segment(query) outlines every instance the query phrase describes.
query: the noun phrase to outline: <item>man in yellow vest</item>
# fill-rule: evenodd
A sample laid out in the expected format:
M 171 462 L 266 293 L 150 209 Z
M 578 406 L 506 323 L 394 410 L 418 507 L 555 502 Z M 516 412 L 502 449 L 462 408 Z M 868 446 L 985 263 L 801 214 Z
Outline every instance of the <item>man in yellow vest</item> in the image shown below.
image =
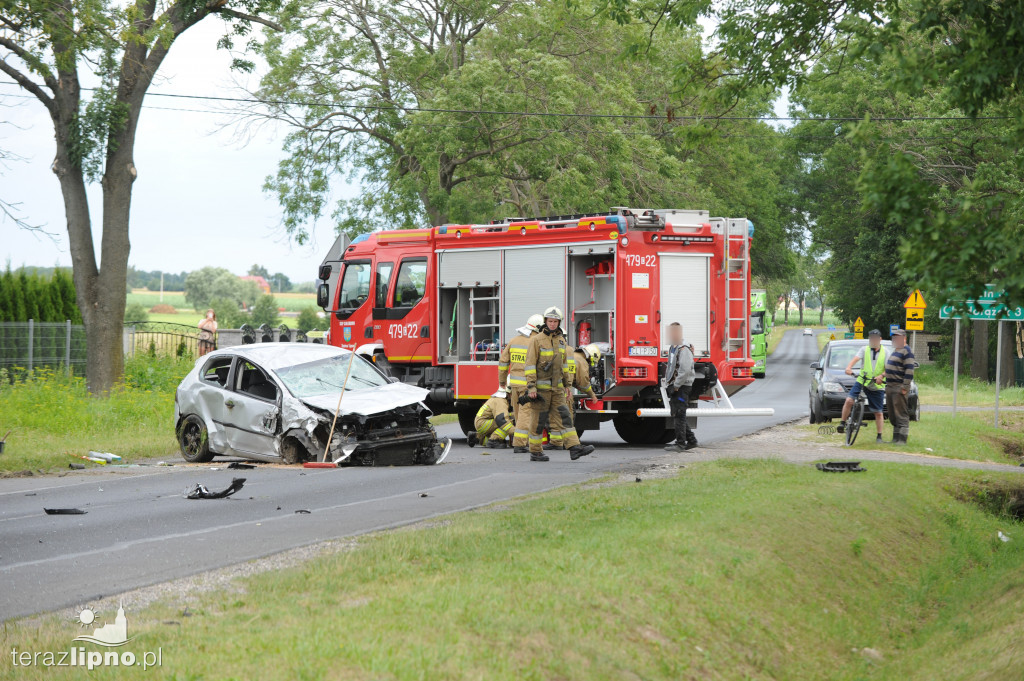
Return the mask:
M 527 383 L 525 372 L 525 362 L 531 336 L 539 332 L 539 328 L 545 323 L 541 314 L 533 314 L 525 325 L 516 329 L 517 333 L 501 350 L 498 369 L 499 388 L 505 388 L 506 382 L 510 393 L 515 425 L 513 443 L 514 453 L 527 453 L 529 423 L 520 420 L 520 398 L 526 393 Z
M 863 390 L 868 403 L 868 410 L 874 414 L 877 430 L 876 443 L 881 444 L 884 418 L 884 403 L 886 351 L 881 345 L 881 332 L 876 328 L 869 332 L 869 344 L 861 347 L 845 368 L 846 375 L 854 375 L 854 367 L 859 361 L 862 367 L 856 374 L 855 382 L 844 403 L 842 411 L 842 420 L 836 430 L 841 433 L 845 431 L 845 421 L 849 417 L 855 400 Z

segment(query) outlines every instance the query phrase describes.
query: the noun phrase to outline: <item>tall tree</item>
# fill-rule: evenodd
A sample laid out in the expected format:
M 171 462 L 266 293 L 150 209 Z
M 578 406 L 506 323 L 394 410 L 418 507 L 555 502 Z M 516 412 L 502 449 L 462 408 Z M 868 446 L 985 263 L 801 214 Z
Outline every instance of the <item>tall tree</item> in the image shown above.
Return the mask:
M 86 382 L 93 394 L 106 394 L 124 372 L 121 334 L 130 246 L 129 230 L 132 187 L 137 174 L 133 155 L 139 118 L 145 94 L 174 41 L 187 30 L 209 16 L 219 15 L 232 26 L 221 44 L 231 46 L 231 36 L 246 36 L 254 22 L 277 28 L 276 23 L 259 15 L 277 10 L 280 0 L 137 0 L 128 3 L 109 0 L 0 0 L 0 70 L 38 100 L 51 117 L 56 145 L 53 169 L 59 182 L 64 203 L 77 302 L 86 328 L 87 354 Z M 86 184 L 98 180 L 102 188 L 101 229 L 95 229 L 90 217 Z M 90 99 L 83 96 L 84 82 L 99 82 Z

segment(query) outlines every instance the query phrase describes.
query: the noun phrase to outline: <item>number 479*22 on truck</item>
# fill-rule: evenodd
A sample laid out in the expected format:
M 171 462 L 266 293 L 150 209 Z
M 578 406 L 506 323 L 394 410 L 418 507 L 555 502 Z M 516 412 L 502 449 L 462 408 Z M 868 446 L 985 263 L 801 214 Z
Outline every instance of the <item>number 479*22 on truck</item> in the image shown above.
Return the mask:
M 375 232 L 350 240 L 342 234 L 319 266 L 318 304 L 331 316 L 327 342 L 364 354 L 395 379 L 429 389 L 428 406 L 437 413 L 457 413 L 463 430 L 469 431 L 478 406 L 498 388 L 499 350 L 531 316 L 555 305 L 565 312 L 564 329 L 570 346 L 598 343 L 603 356 L 591 373 L 597 403 L 576 398 L 575 426 L 581 434 L 610 419 L 621 438 L 632 444 L 663 444 L 673 438 L 666 395 L 659 385 L 668 359 L 667 325 L 680 322 L 686 343 L 693 345 L 698 371 L 689 417 L 693 427 L 701 416 L 764 415 L 771 409 L 735 409 L 728 397 L 753 381 L 750 351 L 750 245 L 754 226 L 745 218 L 713 218 L 701 210 L 640 210 L 616 207 L 605 213 L 546 217 Z M 714 402 L 714 407 L 697 408 L 698 399 Z

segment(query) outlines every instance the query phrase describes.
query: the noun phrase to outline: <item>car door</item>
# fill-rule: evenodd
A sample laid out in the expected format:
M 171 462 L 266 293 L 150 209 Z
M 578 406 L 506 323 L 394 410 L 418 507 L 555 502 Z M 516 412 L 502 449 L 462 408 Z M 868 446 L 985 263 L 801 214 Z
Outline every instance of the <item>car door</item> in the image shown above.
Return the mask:
M 276 459 L 275 439 L 279 422 L 279 407 L 280 389 L 270 374 L 245 358 L 238 358 L 233 375 L 233 391 L 225 403 L 225 428 L 228 444 L 236 453 L 261 458 Z
M 210 357 L 200 372 L 198 384 L 195 389 L 194 409 L 207 426 L 210 450 L 221 454 L 228 453 L 228 444 L 225 430 L 223 426 L 226 412 L 225 401 L 231 398 L 230 385 L 230 372 L 234 359 L 231 355 Z

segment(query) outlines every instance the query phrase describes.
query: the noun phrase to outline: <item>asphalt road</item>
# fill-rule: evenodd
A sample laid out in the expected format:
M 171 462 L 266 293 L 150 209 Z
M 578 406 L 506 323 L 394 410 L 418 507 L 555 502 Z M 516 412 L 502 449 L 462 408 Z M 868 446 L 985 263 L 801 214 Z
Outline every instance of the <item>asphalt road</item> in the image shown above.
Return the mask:
M 608 422 L 599 432 L 587 432 L 583 440 L 599 447 L 595 453 L 574 463 L 561 451 L 547 463 L 530 463 L 527 456 L 500 450 L 487 456 L 457 440 L 446 462 L 436 467 L 324 469 L 273 468 L 240 471 L 226 470 L 218 460 L 206 466 L 147 467 L 77 473 L 61 477 L 1 479 L 0 488 L 0 620 L 89 603 L 106 596 L 326 540 L 406 524 L 643 465 L 663 453 L 662 449 L 624 445 Z M 789 330 L 769 362 L 768 376 L 732 397 L 736 406 L 775 407 L 774 417 L 702 418 L 696 432 L 702 443 L 720 442 L 807 415 L 808 364 L 818 355 L 814 338 Z M 227 487 L 233 477 L 246 477 L 245 487 L 231 498 L 218 500 L 186 500 L 181 492 L 196 482 L 215 490 Z M 42 508 L 82 508 L 88 514 L 48 516 Z M 457 435 L 457 425 L 439 426 L 441 435 Z

